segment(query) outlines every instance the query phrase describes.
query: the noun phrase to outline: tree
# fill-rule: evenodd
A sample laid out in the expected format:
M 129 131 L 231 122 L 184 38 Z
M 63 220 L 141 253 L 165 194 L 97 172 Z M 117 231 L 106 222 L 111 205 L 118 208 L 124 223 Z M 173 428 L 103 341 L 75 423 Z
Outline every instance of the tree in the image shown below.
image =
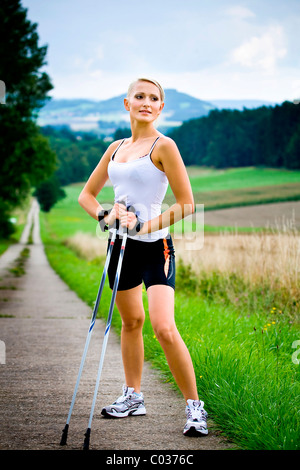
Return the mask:
M 173 138 L 178 146 L 184 161 L 186 165 L 206 165 L 218 168 L 261 165 L 277 168 L 283 167 L 293 169 L 300 169 L 300 149 L 299 145 L 300 137 L 300 106 L 289 102 L 285 102 L 274 107 L 262 107 L 250 110 L 245 107 L 243 111 L 233 110 L 212 110 L 207 116 L 184 122 L 181 126 L 171 131 L 168 135 Z
M 47 93 L 53 88 L 48 75 L 40 70 L 45 64 L 47 46 L 39 47 L 38 43 L 37 24 L 32 24 L 27 18 L 27 10 L 22 7 L 20 0 L 1 0 L 0 7 L 0 79 L 4 81 L 6 86 L 6 104 L 0 104 L 0 150 L 1 154 L 0 167 L 0 219 L 6 218 L 11 209 L 19 204 L 28 193 L 31 187 L 50 177 L 56 167 L 56 156 L 49 146 L 48 139 L 41 135 L 35 121 L 38 109 L 42 107 L 47 97 Z M 9 230 L 3 229 L 5 223 L 0 230 L 0 235 L 5 236 Z
M 118 140 L 131 137 L 131 129 L 129 128 L 117 128 L 115 132 L 113 138 L 113 140 Z
M 35 190 L 34 194 L 37 198 L 42 210 L 45 212 L 49 212 L 54 205 L 62 198 L 66 197 L 65 191 L 61 188 L 57 177 L 54 174 L 52 177 L 45 181 L 40 184 Z
M 58 162 L 58 168 L 55 172 L 61 185 L 65 185 L 76 182 L 81 182 L 86 181 L 96 166 L 109 145 L 108 143 L 100 139 L 94 133 L 78 132 L 74 132 L 65 127 L 57 128 L 46 126 L 41 128 L 42 134 L 48 137 L 51 147 L 57 156 Z
M 295 132 L 290 139 L 290 140 L 286 148 L 285 157 L 285 164 L 286 168 L 293 169 L 299 169 L 300 165 L 300 125 L 299 123 L 298 128 Z

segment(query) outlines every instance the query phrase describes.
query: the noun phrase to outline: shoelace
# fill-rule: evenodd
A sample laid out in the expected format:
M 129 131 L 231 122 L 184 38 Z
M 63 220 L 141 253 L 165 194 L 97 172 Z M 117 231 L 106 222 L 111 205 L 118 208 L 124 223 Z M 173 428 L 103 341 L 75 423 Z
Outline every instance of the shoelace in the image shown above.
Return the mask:
M 127 388 L 126 390 L 124 387 L 123 394 L 123 395 L 118 398 L 115 403 L 124 403 L 128 401 L 129 403 L 130 399 L 134 398 L 134 396 L 131 392 L 130 394 Z
M 132 395 L 128 394 L 123 394 L 123 395 L 119 397 L 116 401 L 116 403 L 122 403 L 129 399 Z
M 194 420 L 200 421 L 204 421 L 206 424 L 207 415 L 206 411 L 199 405 L 192 408 L 189 407 L 188 410 L 188 418 Z
M 132 392 L 131 394 L 128 388 L 124 386 L 123 389 L 123 394 L 113 403 L 115 404 L 119 403 L 123 403 L 130 402 L 130 401 L 132 398 L 136 398 Z

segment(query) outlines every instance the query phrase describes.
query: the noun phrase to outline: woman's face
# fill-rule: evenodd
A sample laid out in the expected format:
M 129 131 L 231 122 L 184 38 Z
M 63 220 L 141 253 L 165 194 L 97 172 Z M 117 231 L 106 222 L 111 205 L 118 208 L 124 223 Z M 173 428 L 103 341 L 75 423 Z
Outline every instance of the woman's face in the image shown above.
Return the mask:
M 157 119 L 161 112 L 165 104 L 161 100 L 160 91 L 156 85 L 150 82 L 142 81 L 138 81 L 134 86 L 131 92 L 129 97 L 124 100 L 125 107 L 130 113 L 131 117 L 137 120 L 147 122 L 151 122 Z

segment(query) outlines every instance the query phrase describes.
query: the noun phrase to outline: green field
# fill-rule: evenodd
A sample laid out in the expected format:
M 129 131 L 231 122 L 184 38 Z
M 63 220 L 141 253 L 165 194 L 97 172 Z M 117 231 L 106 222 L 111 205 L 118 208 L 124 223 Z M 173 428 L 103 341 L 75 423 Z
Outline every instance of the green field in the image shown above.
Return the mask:
M 274 202 L 279 202 L 300 199 L 300 171 L 295 171 L 261 168 L 238 168 L 222 170 L 217 170 L 189 167 L 188 170 L 196 204 L 204 204 L 206 210 Z M 166 203 L 171 204 L 174 200 L 169 187 L 166 197 Z
M 190 351 L 195 368 L 199 395 L 203 400 L 215 427 L 236 446 L 245 449 L 299 449 L 299 432 L 300 426 L 299 391 L 300 368 L 293 358 L 293 346 L 300 338 L 298 319 L 296 313 L 300 304 L 299 296 L 292 299 L 289 289 L 277 290 L 270 287 L 266 278 L 263 285 L 256 286 L 248 284 L 236 275 L 218 272 L 196 274 L 177 258 L 177 281 L 175 310 L 177 326 Z M 95 235 L 97 224 L 79 207 L 77 200 L 82 184 L 66 187 L 67 197 L 58 203 L 49 214 L 41 213 L 42 236 L 48 258 L 52 266 L 64 280 L 92 309 L 98 288 L 104 261 L 101 257 L 88 261 L 67 246 L 64 241 L 78 232 L 86 232 Z M 218 179 L 229 200 L 233 191 L 245 187 L 259 181 L 273 190 L 289 183 L 293 186 L 299 177 L 299 172 L 278 172 L 264 170 L 259 176 L 260 170 L 253 169 L 218 172 L 208 170 L 190 169 L 193 188 L 203 179 L 203 187 L 209 188 L 206 178 Z M 162 373 L 162 379 L 175 386 L 163 353 L 153 331 L 147 314 L 144 329 L 145 357 Z M 100 308 L 99 315 L 106 319 L 111 293 L 106 284 Z M 106 187 L 99 198 L 101 202 L 112 200 L 112 187 Z M 113 317 L 113 327 L 119 334 L 121 327 L 120 317 L 116 310 Z M 232 175 L 232 184 L 225 190 L 229 175 Z M 147 313 L 147 299 L 144 291 L 144 305 Z
M 188 170 L 196 204 L 204 204 L 205 210 L 217 208 L 289 200 L 300 200 L 300 171 L 247 168 L 243 169 L 215 170 L 190 167 Z M 54 236 L 70 236 L 79 231 L 95 234 L 97 223 L 87 216 L 79 206 L 77 200 L 84 183 L 76 183 L 65 188 L 67 197 L 56 205 L 55 212 L 50 212 L 49 219 L 54 226 Z M 114 198 L 113 187 L 105 186 L 98 197 L 99 203 L 112 203 Z M 174 200 L 169 188 L 164 202 L 171 205 Z M 214 227 L 205 227 L 205 230 L 212 231 L 219 230 Z M 68 222 L 61 227 L 59 225 L 61 220 Z M 56 210 L 61 215 L 56 221 Z M 241 232 L 246 230 L 241 228 Z
M 190 167 L 188 170 L 193 188 L 194 193 L 199 191 L 206 192 L 228 190 L 269 186 L 276 185 L 280 185 L 288 183 L 296 183 L 300 184 L 300 171 L 294 171 L 275 169 L 249 167 L 245 168 L 235 168 L 223 170 L 212 170 Z

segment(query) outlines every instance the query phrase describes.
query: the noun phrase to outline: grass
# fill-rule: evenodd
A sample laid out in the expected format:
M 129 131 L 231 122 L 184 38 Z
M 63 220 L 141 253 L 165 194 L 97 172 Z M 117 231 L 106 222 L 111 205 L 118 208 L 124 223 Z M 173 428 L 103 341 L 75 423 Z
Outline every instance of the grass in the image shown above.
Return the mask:
M 226 236 L 220 228 L 205 227 L 205 245 L 203 250 L 190 253 L 189 259 L 177 244 L 176 251 L 177 264 L 175 313 L 177 326 L 190 351 L 195 369 L 199 395 L 203 400 L 216 429 L 240 448 L 249 450 L 264 449 L 280 450 L 299 449 L 300 410 L 299 403 L 300 366 L 293 358 L 297 352 L 293 346 L 300 338 L 298 318 L 300 306 L 298 269 L 299 265 L 299 233 L 281 231 L 266 234 L 264 230 L 251 231 L 251 235 L 244 235 L 241 228 Z M 90 306 L 92 311 L 98 289 L 104 263 L 105 241 L 99 237 L 98 226 L 78 205 L 77 200 L 83 184 L 77 184 L 66 187 L 67 197 L 61 201 L 47 214 L 41 213 L 41 232 L 49 262 L 66 283 Z M 189 171 L 196 202 L 205 204 L 206 209 L 226 204 L 251 204 L 272 199 L 280 200 L 297 199 L 300 193 L 300 172 L 251 168 L 220 171 L 191 167 Z M 148 314 L 143 328 L 145 356 L 161 373 L 162 379 L 176 386 L 171 375 L 162 350 L 153 332 Z M 106 319 L 111 296 L 111 292 L 106 283 L 98 315 Z M 102 202 L 110 202 L 114 199 L 112 187 L 106 186 L 98 199 Z M 122 331 L 120 318 L 116 309 L 111 323 L 116 332 Z M 143 300 L 147 313 L 147 297 L 144 291 Z
M 300 339 L 298 319 L 300 301 L 297 261 L 299 256 L 298 233 L 281 231 L 268 235 L 263 232 L 250 235 L 239 234 L 226 236 L 219 233 L 208 237 L 207 258 L 199 258 L 199 253 L 191 252 L 191 262 L 182 263 L 183 252 L 176 248 L 177 258 L 177 281 L 175 311 L 177 326 L 190 351 L 195 369 L 199 395 L 203 400 L 216 428 L 241 449 L 269 449 L 276 450 L 299 449 L 300 414 L 299 409 L 299 386 L 300 372 L 299 365 L 293 359 L 295 341 Z M 74 185 L 67 188 L 68 197 L 62 201 L 48 214 L 41 214 L 41 229 L 47 255 L 52 266 L 64 280 L 92 309 L 98 289 L 105 257 L 105 241 L 97 238 L 97 224 L 81 210 L 76 201 L 82 185 Z M 144 329 L 145 357 L 162 373 L 162 379 L 172 384 L 176 389 L 162 350 L 154 334 L 147 314 Z M 98 314 L 106 319 L 111 296 L 111 292 L 106 284 Z M 121 330 L 120 318 L 115 308 L 112 325 L 119 334 Z M 147 312 L 147 296 L 143 292 L 144 305 Z M 111 187 L 107 187 L 106 197 L 109 201 Z M 210 250 L 210 243 L 215 243 Z
M 188 167 L 188 171 L 196 204 L 205 204 L 205 210 L 209 210 L 241 206 L 256 204 L 287 201 L 300 199 L 300 171 L 294 171 L 278 169 L 248 167 L 244 168 L 233 168 L 221 170 L 217 170 L 206 168 Z M 166 197 L 165 202 L 169 204 L 174 203 L 174 198 L 169 187 Z
M 205 210 L 265 203 L 295 200 L 300 200 L 300 171 L 294 171 L 264 168 L 260 169 L 256 168 L 238 168 L 222 170 L 207 169 L 192 167 L 188 167 L 188 171 L 196 204 L 205 204 Z M 74 203 L 77 199 L 80 192 L 83 187 L 84 183 L 79 183 L 68 186 L 68 199 Z M 112 186 L 107 185 L 103 189 L 99 198 L 100 202 L 112 203 L 114 195 Z M 171 204 L 175 201 L 169 186 L 164 203 Z M 69 204 L 67 199 L 63 204 Z
M 196 204 L 204 204 L 205 210 L 227 207 L 256 204 L 266 202 L 275 202 L 287 200 L 300 200 L 300 171 L 295 171 L 251 168 L 222 170 L 203 169 L 191 167 L 188 168 Z M 55 214 L 59 214 L 59 217 L 53 216 L 52 210 L 49 215 L 49 221 L 53 236 L 58 238 L 69 237 L 78 232 L 89 233 L 95 235 L 98 227 L 97 223 L 86 215 L 83 210 L 79 208 L 77 201 L 84 184 L 77 183 L 64 188 L 68 196 L 55 206 Z M 113 188 L 108 185 L 103 188 L 98 198 L 101 203 L 113 203 Z M 230 227 L 214 227 L 205 225 L 203 229 L 207 232 L 217 232 L 221 230 L 230 229 Z M 237 232 L 251 232 L 261 230 L 258 228 L 237 227 Z M 174 202 L 174 198 L 170 193 L 169 188 L 164 202 L 169 205 Z M 172 230 L 181 230 L 179 222 Z M 189 230 L 189 223 L 185 222 L 186 230 Z
M 11 216 L 14 221 L 14 227 L 15 231 L 11 236 L 5 239 L 0 239 L 0 257 L 4 253 L 9 246 L 13 244 L 18 243 L 26 223 L 27 214 L 29 210 L 31 199 L 30 195 L 29 197 L 22 201 L 21 205 L 12 212 Z
M 14 276 L 19 277 L 25 274 L 25 265 L 28 258 L 29 258 L 30 252 L 29 248 L 25 247 L 21 252 L 19 256 L 14 263 L 14 266 L 8 270 L 14 275 Z
M 278 185 L 298 183 L 300 182 L 300 171 L 295 171 L 278 169 L 262 168 L 249 167 L 243 168 L 233 168 L 221 170 L 211 170 L 192 167 L 189 167 L 188 170 L 194 193 L 200 191 L 205 192 L 231 190 L 246 188 L 254 188 Z
M 10 240 L 4 239 L 0 239 L 0 255 L 4 253 L 11 244 L 13 243 L 11 239 Z
M 260 204 L 272 203 L 289 201 L 300 200 L 300 183 L 294 183 L 292 184 L 256 187 L 250 188 L 244 188 L 228 190 L 223 190 L 207 192 L 194 192 L 195 204 L 205 204 L 205 209 L 208 210 L 236 207 L 246 206 Z
M 205 402 L 206 409 L 214 421 L 216 428 L 241 448 L 250 450 L 265 449 L 297 449 L 299 445 L 299 367 L 291 362 L 291 344 L 300 334 L 289 325 L 286 319 L 278 318 L 275 313 L 267 315 L 255 314 L 248 315 L 242 314 L 235 308 L 206 300 L 204 296 L 187 296 L 182 290 L 176 296 L 176 319 L 178 328 L 191 353 L 195 369 L 199 395 Z M 146 329 L 146 357 L 152 361 L 156 367 L 163 369 L 165 380 L 173 382 L 163 354 L 151 332 Z
M 299 365 L 293 361 L 293 345 L 299 336 L 299 318 L 300 292 L 297 274 L 297 261 L 299 237 L 292 231 L 270 235 L 263 234 L 244 237 L 223 235 L 211 237 L 206 255 L 201 258 L 193 257 L 194 264 L 199 268 L 194 272 L 190 264 L 185 264 L 180 257 L 182 251 L 176 249 L 177 264 L 176 317 L 177 326 L 191 353 L 195 368 L 199 393 L 214 420 L 216 427 L 237 444 L 246 449 L 298 449 L 299 407 Z M 165 380 L 175 385 L 162 350 L 152 331 L 151 323 L 147 317 L 144 329 L 145 356 L 156 367 L 161 370 Z M 104 245 L 100 247 L 92 244 L 92 238 L 78 235 L 71 246 L 82 259 L 89 259 L 90 263 L 103 260 Z M 147 310 L 146 295 L 144 301 Z M 278 272 L 282 275 L 277 280 Z M 245 271 L 245 261 L 248 267 Z M 120 332 L 120 322 L 117 327 Z
M 299 338 L 299 328 L 285 315 L 280 314 L 276 307 L 271 308 L 263 296 L 257 298 L 256 309 L 249 309 L 247 305 L 239 306 L 232 304 L 226 296 L 226 288 L 219 289 L 219 296 L 213 299 L 201 287 L 198 277 L 186 271 L 187 267 L 183 266 L 177 273 L 177 286 L 183 277 L 186 283 L 177 289 L 175 310 L 177 326 L 190 351 L 195 369 L 199 394 L 203 400 L 216 428 L 226 437 L 243 449 L 299 449 L 300 416 L 299 411 L 299 365 L 292 362 L 292 343 Z M 63 279 L 92 309 L 95 299 L 105 258 L 98 258 L 89 262 L 80 257 L 71 249 L 57 241 L 49 240 L 43 228 L 46 251 L 50 263 Z M 145 358 L 161 371 L 163 380 L 174 384 L 161 348 L 153 332 L 148 314 L 144 326 Z M 111 293 L 106 284 L 100 308 L 100 316 L 106 319 Z M 121 326 L 120 318 L 115 308 L 112 324 L 115 330 L 120 334 Z M 144 292 L 144 304 L 147 312 L 147 300 Z M 214 286 L 215 278 L 210 280 Z
M 259 303 L 259 297 L 263 296 L 265 307 L 276 305 L 285 315 L 294 318 L 298 318 L 300 309 L 300 280 L 299 276 L 300 256 L 300 237 L 298 231 L 292 226 L 286 224 L 267 232 L 254 232 L 250 234 L 245 234 L 230 232 L 224 232 L 217 235 L 205 234 L 203 248 L 198 250 L 186 250 L 185 240 L 175 240 L 175 247 L 177 256 L 185 260 L 185 265 L 189 264 L 191 270 L 185 274 L 189 284 L 198 277 L 203 292 L 213 300 L 217 298 L 220 292 L 226 291 L 229 301 L 238 305 L 245 304 L 249 308 Z M 181 283 L 186 282 L 183 277 Z

